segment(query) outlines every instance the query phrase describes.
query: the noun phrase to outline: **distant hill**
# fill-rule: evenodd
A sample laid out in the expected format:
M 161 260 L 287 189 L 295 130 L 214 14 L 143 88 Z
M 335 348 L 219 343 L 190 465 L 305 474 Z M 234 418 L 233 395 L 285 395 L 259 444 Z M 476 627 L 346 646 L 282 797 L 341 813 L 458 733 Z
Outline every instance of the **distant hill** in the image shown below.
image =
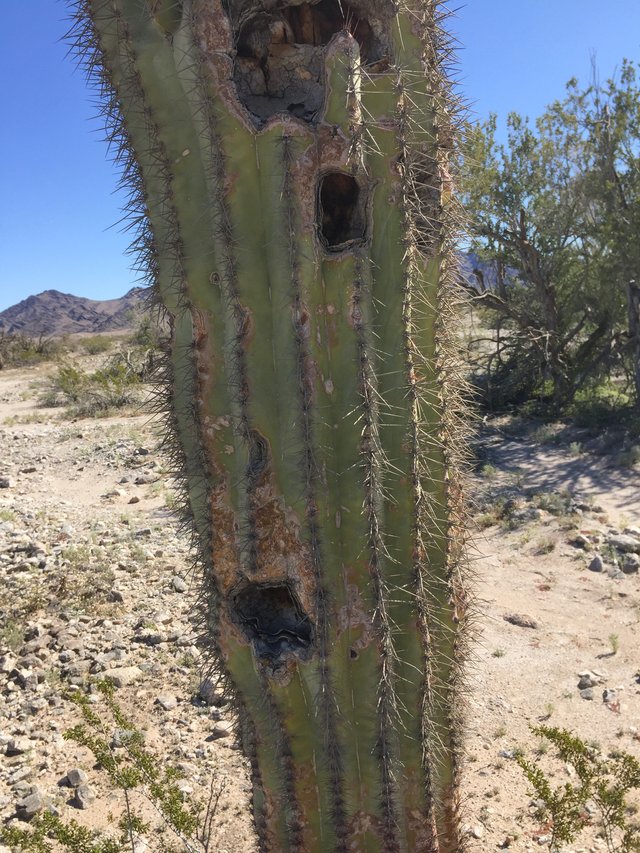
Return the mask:
M 56 290 L 48 290 L 24 300 L 0 313 L 0 333 L 23 333 L 33 336 L 60 336 L 65 334 L 84 333 L 99 334 L 132 328 L 136 323 L 137 316 L 141 312 L 145 296 L 145 288 L 133 288 L 119 299 L 105 300 L 93 300 L 62 293 Z

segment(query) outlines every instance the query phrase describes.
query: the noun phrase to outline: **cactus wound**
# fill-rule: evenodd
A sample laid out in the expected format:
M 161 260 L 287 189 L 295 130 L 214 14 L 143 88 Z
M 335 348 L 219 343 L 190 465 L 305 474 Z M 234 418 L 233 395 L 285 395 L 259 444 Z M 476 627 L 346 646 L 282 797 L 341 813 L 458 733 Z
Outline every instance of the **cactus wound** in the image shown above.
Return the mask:
M 319 236 L 325 248 L 329 251 L 341 251 L 346 248 L 350 248 L 364 241 L 366 233 L 366 225 L 365 194 L 355 178 L 342 172 L 331 172 L 324 175 L 320 181 L 318 195 L 318 212 Z
M 248 17 L 246 11 L 237 13 L 240 22 L 235 27 L 236 54 L 234 65 L 234 77 L 239 99 L 251 114 L 254 123 L 259 125 L 276 113 L 287 112 L 308 122 L 314 121 L 322 109 L 325 90 L 325 47 L 337 33 L 348 30 L 359 44 L 362 64 L 380 60 L 385 53 L 382 40 L 375 34 L 382 31 L 381 27 L 374 26 L 352 6 L 340 0 L 321 0 L 317 3 L 295 3 L 267 11 L 262 10 Z
M 292 654 L 304 660 L 310 658 L 313 636 L 313 629 L 310 619 L 304 612 L 295 592 L 290 584 L 285 583 L 269 585 L 249 583 L 244 585 L 232 595 L 233 612 L 246 637 L 252 644 L 257 658 L 276 669 Z

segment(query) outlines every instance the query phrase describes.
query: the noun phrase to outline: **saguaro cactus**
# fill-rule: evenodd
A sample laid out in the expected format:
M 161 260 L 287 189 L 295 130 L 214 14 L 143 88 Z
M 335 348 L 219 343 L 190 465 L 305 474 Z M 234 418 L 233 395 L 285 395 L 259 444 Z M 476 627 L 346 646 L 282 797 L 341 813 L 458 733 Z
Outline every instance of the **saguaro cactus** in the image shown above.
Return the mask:
M 460 510 L 454 459 L 452 386 L 448 379 L 443 317 L 450 261 L 448 152 L 450 128 L 436 0 L 79 0 L 74 4 L 76 45 L 102 88 L 107 118 L 129 188 L 141 260 L 170 318 L 169 407 L 204 578 L 206 638 L 238 707 L 242 743 L 252 765 L 254 819 L 263 850 L 274 851 L 459 851 L 457 782 L 459 757 L 459 677 L 466 607 L 461 583 Z

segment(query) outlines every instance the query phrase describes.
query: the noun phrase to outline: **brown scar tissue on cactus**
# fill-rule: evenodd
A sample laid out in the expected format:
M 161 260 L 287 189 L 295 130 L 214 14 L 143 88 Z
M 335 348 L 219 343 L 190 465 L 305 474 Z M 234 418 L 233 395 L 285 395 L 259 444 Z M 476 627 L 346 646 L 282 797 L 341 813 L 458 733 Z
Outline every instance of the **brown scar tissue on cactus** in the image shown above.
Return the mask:
M 120 163 L 136 237 L 133 248 L 170 325 L 164 399 L 202 577 L 203 639 L 237 709 L 241 744 L 252 765 L 254 822 L 264 851 L 419 851 L 449 853 L 462 850 L 458 794 L 461 742 L 461 670 L 468 640 L 462 513 L 457 465 L 461 412 L 448 337 L 454 208 L 449 175 L 453 114 L 445 70 L 450 47 L 440 28 L 443 12 L 433 0 L 75 0 L 73 45 L 101 94 L 111 144 Z

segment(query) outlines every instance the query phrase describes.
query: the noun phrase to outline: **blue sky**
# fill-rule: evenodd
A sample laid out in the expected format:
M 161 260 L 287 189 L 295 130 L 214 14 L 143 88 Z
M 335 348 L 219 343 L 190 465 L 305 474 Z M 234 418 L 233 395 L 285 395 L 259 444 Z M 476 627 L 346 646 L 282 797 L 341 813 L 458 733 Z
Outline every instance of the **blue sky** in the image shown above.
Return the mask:
M 136 283 L 125 253 L 129 240 L 118 225 L 122 197 L 114 193 L 117 176 L 108 160 L 95 105 L 80 73 L 74 69 L 61 40 L 67 28 L 64 0 L 24 0 L 3 3 L 4 46 L 0 56 L 0 107 L 4 125 L 0 137 L 0 310 L 43 290 L 52 289 L 100 300 L 121 296 Z M 609 77 L 624 57 L 640 61 L 640 0 L 513 0 L 467 0 L 465 5 L 452 0 L 449 7 L 457 9 L 448 26 L 460 40 L 458 77 L 461 91 L 477 118 L 493 112 L 502 117 L 513 110 L 536 117 L 546 105 L 563 94 L 565 82 L 574 75 L 585 81 L 590 77 L 591 56 L 595 54 L 601 77 Z

